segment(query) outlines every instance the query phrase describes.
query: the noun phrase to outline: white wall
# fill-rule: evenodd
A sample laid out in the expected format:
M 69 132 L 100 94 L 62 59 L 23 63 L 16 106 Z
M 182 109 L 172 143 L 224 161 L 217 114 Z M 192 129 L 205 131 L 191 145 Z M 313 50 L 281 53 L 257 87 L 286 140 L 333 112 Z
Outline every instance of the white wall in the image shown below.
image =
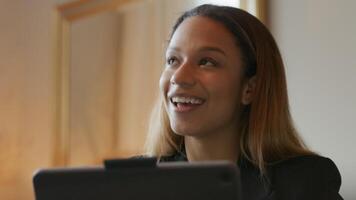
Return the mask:
M 343 182 L 342 184 L 341 193 L 345 199 L 355 199 L 356 171 L 356 126 L 356 88 L 356 12 L 356 1 L 350 0 L 343 0 L 339 1 L 331 0 L 272 0 L 270 9 L 271 17 L 271 29 L 280 47 L 287 71 L 287 76 L 291 107 L 295 122 L 306 142 L 313 150 L 333 160 L 337 165 L 341 173 Z

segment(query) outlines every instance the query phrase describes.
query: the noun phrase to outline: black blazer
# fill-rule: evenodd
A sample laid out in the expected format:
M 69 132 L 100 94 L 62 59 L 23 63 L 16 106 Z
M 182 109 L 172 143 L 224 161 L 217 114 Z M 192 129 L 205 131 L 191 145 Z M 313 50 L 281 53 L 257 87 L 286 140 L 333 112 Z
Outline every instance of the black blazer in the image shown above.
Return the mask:
M 267 172 L 264 177 L 260 176 L 259 170 L 246 160 L 245 159 L 241 159 L 238 164 L 241 174 L 242 199 L 245 200 L 343 200 L 339 193 L 341 182 L 341 176 L 336 166 L 332 160 L 324 157 L 313 155 L 301 156 L 282 161 L 267 167 Z M 175 155 L 162 157 L 159 162 L 182 161 L 187 161 L 187 160 L 184 154 L 176 153 Z

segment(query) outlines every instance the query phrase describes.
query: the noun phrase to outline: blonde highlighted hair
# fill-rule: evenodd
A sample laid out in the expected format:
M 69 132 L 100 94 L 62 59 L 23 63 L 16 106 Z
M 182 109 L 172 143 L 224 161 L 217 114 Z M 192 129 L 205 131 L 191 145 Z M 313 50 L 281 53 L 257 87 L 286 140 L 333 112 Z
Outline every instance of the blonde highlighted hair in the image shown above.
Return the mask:
M 245 68 L 245 77 L 250 78 L 255 77 L 256 81 L 255 92 L 254 98 L 251 104 L 245 107 L 242 116 L 240 123 L 240 155 L 251 162 L 263 172 L 267 164 L 280 161 L 295 156 L 312 154 L 314 153 L 307 149 L 294 127 L 289 108 L 286 80 L 283 62 L 277 45 L 268 29 L 256 18 L 248 13 L 240 9 L 231 7 L 210 5 L 206 4 L 192 9 L 184 13 L 177 21 L 172 30 L 171 37 L 182 22 L 189 17 L 200 16 L 207 17 L 222 24 L 234 35 L 237 47 L 242 51 Z M 171 128 L 161 95 L 156 105 L 152 114 L 148 136 L 146 143 L 146 153 L 151 156 L 155 156 L 159 157 L 173 154 L 177 151 L 180 151 L 180 146 L 184 142 L 184 138 L 174 133 Z

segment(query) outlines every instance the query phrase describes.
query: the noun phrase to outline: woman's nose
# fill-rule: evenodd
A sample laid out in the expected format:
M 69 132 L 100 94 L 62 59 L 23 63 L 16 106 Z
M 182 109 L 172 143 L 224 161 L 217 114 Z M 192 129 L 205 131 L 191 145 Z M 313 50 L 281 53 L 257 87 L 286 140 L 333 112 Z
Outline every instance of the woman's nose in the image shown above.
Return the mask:
M 184 63 L 180 66 L 179 66 L 173 74 L 170 80 L 171 84 L 183 87 L 190 87 L 194 86 L 196 82 L 194 69 L 191 64 L 186 63 Z

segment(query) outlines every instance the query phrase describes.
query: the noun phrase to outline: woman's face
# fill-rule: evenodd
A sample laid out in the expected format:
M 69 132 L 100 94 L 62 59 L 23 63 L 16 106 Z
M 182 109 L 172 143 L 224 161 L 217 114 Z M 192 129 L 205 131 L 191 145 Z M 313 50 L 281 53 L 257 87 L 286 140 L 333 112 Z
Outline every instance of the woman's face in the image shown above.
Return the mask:
M 172 37 L 166 52 L 166 66 L 160 80 L 160 88 L 163 93 L 165 106 L 169 119 L 172 130 L 177 134 L 185 136 L 204 136 L 208 134 L 218 134 L 218 132 L 231 131 L 235 132 L 237 128 L 240 105 L 240 97 L 243 75 L 241 54 L 233 36 L 222 24 L 205 17 L 195 16 L 184 20 L 179 26 Z

